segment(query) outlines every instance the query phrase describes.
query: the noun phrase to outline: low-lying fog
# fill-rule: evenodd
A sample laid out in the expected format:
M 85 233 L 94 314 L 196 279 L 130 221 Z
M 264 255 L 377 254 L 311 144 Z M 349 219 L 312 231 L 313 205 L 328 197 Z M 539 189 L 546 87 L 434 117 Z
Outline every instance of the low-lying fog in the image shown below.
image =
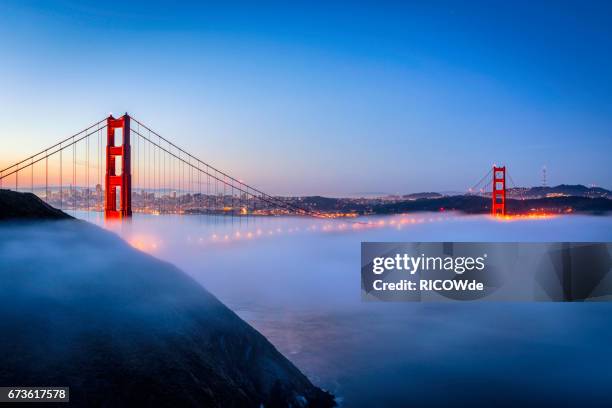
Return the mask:
M 394 405 L 445 405 L 457 398 L 467 401 L 486 398 L 498 407 L 542 400 L 552 404 L 586 404 L 590 401 L 610 401 L 609 384 L 611 379 L 612 304 L 507 303 L 437 304 L 401 303 L 362 303 L 360 295 L 360 241 L 612 241 L 612 217 L 567 216 L 542 219 L 495 221 L 482 216 L 424 214 L 370 219 L 373 224 L 354 224 L 352 220 L 319 220 L 296 218 L 240 218 L 205 216 L 146 216 L 136 214 L 131 223 L 105 225 L 136 247 L 174 264 L 192 276 L 247 321 L 260 331 L 317 384 L 334 392 L 347 406 L 384 407 Z M 79 213 L 80 218 L 104 225 L 96 215 Z

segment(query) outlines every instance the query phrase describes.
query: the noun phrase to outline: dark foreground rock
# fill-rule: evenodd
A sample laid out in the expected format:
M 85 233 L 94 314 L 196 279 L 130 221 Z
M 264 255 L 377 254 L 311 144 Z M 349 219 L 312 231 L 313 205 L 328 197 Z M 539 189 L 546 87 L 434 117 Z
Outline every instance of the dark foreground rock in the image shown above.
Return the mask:
M 0 189 L 0 220 L 13 219 L 66 219 L 73 218 L 59 210 L 54 208 L 47 204 L 34 194 L 30 193 L 20 193 L 8 190 Z
M 1 222 L 0 230 L 0 386 L 70 386 L 71 406 L 241 407 L 329 407 L 334 405 L 332 396 L 316 387 L 260 334 L 189 277 L 173 266 L 133 249 L 113 234 L 81 221 L 69 220 L 48 222 Z

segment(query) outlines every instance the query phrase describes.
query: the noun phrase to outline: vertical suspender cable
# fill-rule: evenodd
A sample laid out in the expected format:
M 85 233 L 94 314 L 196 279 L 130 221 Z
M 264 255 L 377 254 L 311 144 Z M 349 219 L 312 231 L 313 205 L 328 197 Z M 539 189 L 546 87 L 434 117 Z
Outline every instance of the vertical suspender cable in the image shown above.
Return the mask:
M 60 209 L 63 209 L 63 184 L 62 180 L 63 162 L 63 150 L 60 144 L 60 170 L 59 174 L 60 188 Z
M 89 142 L 89 137 L 87 137 L 86 142 L 86 150 L 87 148 L 86 157 L 86 188 L 85 190 L 87 195 L 86 199 L 87 203 L 87 209 L 88 215 L 90 210 L 89 205 L 90 192 L 89 175 L 89 147 L 90 149 Z
M 46 150 L 45 153 L 45 201 L 47 202 L 49 201 L 48 196 L 48 155 Z
M 72 146 L 73 159 L 72 172 L 72 178 L 71 189 L 70 193 L 72 197 L 73 208 L 73 215 L 76 209 L 76 196 L 75 192 L 76 186 L 76 144 L 74 144 L 74 139 L 73 137 Z

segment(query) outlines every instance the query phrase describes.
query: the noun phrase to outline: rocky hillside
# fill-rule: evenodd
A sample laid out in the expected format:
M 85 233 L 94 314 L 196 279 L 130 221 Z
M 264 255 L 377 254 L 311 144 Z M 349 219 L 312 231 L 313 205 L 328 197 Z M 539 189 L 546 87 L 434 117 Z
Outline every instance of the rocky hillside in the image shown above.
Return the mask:
M 329 407 L 334 405 L 333 397 L 315 386 L 265 338 L 184 273 L 173 266 L 134 249 L 113 234 L 85 222 L 69 219 L 64 221 L 0 222 L 0 361 L 0 385 L 26 385 L 69 386 L 72 406 L 241 407 Z M 24 218 L 27 213 L 34 218 L 67 218 L 46 207 L 30 194 L 3 193 L 2 211 Z M 23 208 L 15 208 L 6 203 L 18 203 Z
M 73 218 L 63 212 L 50 206 L 35 195 L 31 193 L 20 193 L 8 190 L 0 189 L 0 220 L 7 219 L 64 219 Z

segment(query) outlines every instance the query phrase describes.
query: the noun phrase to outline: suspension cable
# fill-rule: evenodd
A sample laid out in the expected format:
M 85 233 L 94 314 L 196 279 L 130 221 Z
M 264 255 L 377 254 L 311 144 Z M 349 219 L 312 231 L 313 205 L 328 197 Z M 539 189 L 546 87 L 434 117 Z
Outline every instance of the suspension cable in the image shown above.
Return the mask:
M 166 139 L 158 133 L 135 118 L 132 117 L 133 120 L 148 131 L 175 148 L 179 151 L 179 161 L 181 152 L 190 157 L 199 163 L 213 170 L 217 173 L 234 182 L 239 185 L 252 190 L 268 200 L 267 202 L 302 213 L 314 216 L 321 216 L 316 212 L 287 203 L 245 183 L 204 162 L 178 146 Z M 223 183 L 229 185 L 234 185 L 214 176 L 212 177 Z M 196 166 L 199 171 L 205 172 L 205 171 Z M 238 189 L 242 192 L 246 192 L 244 189 Z M 154 144 L 157 146 L 163 149 L 160 145 Z M 142 137 L 145 135 L 138 134 Z
M 261 193 L 260 201 L 261 200 L 276 206 L 280 206 L 309 215 L 316 216 L 320 215 L 310 210 L 300 208 L 276 199 L 249 186 L 244 183 L 239 182 L 235 179 L 217 170 L 211 166 L 208 166 L 219 174 L 223 175 L 224 179 L 222 179 L 217 175 L 209 175 L 219 182 L 223 184 L 224 188 L 229 185 L 241 192 L 249 194 L 242 186 Z M 184 165 L 201 172 L 206 173 L 206 171 L 180 157 L 180 151 L 177 155 L 164 148 L 137 131 L 131 130 L 149 143 L 164 151 L 178 160 L 180 168 L 182 169 Z M 236 186 L 225 181 L 225 178 L 236 181 L 238 185 Z M 187 153 L 187 155 L 193 158 L 200 164 L 207 164 Z M 182 172 L 181 170 L 179 173 L 179 178 L 183 178 L 180 175 Z M 176 148 L 184 153 L 186 152 L 178 148 Z M 223 201 L 225 201 L 225 197 L 223 197 Z M 150 132 L 154 134 L 156 132 Z M 181 209 L 179 206 L 179 212 Z
M 20 171 L 41 161 L 48 157 L 52 156 L 57 153 L 62 151 L 67 148 L 68 148 L 90 136 L 96 133 L 97 130 L 86 134 L 78 139 L 74 139 L 71 143 L 64 146 L 61 146 L 61 143 L 56 144 L 52 147 L 45 150 L 25 160 L 18 163 L 20 164 L 44 153 L 46 155 L 37 159 L 26 165 L 19 167 L 12 171 L 8 173 L 0 175 L 0 179 L 5 178 Z M 48 150 L 60 146 L 54 151 L 48 154 Z M 13 168 L 17 166 L 17 164 L 15 164 L 2 171 Z M 106 126 L 105 124 L 100 130 L 105 128 Z M 74 138 L 72 136 L 66 140 Z
M 477 190 L 477 189 L 483 181 L 487 179 L 491 174 L 493 170 L 492 167 L 475 185 L 468 190 L 469 191 L 473 191 Z
M 58 146 L 60 146 L 64 143 L 70 140 L 83 133 L 88 131 L 92 128 L 106 121 L 107 117 L 101 120 L 74 134 L 59 142 L 54 145 L 47 148 L 43 150 L 12 165 L 1 170 L 0 169 L 0 173 L 3 173 L 8 170 L 23 163 L 36 157 Z M 21 168 L 27 167 L 26 165 Z M 12 172 L 8 175 L 13 174 Z M 35 164 L 38 160 L 34 162 Z M 66 147 L 71 146 L 67 145 Z M 1 177 L 5 176 L 0 176 Z

